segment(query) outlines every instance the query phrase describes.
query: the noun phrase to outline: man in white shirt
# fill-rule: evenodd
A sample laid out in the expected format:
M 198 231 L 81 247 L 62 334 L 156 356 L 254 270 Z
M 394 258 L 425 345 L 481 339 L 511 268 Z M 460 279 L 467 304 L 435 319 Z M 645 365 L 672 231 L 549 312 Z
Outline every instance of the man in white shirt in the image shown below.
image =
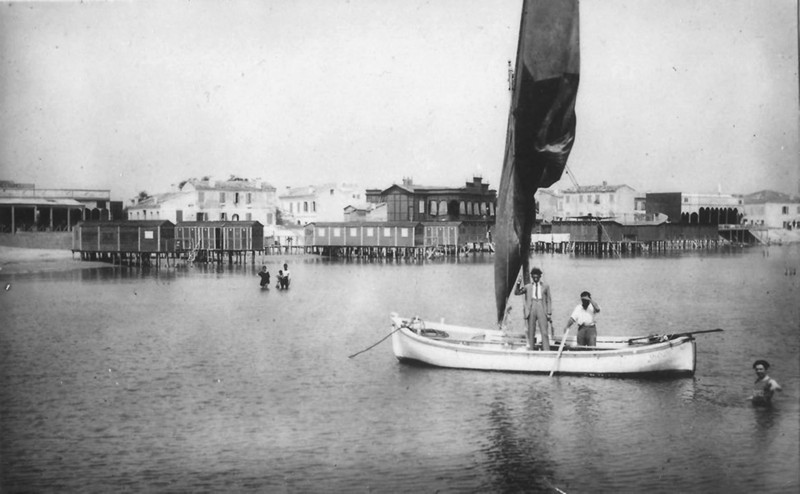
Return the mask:
M 577 323 L 578 327 L 577 344 L 583 346 L 596 346 L 596 340 L 597 332 L 596 328 L 595 315 L 600 312 L 600 308 L 598 304 L 591 299 L 591 294 L 587 291 L 581 292 L 581 303 L 574 309 L 564 330 L 565 333 L 573 323 Z
M 549 323 L 551 322 L 552 306 L 549 286 L 541 281 L 542 271 L 536 267 L 531 270 L 532 282 L 522 286 L 518 280 L 515 291 L 516 295 L 525 295 L 525 302 L 523 306 L 523 314 L 527 324 L 528 340 L 529 349 L 534 349 L 536 325 L 538 324 L 542 341 L 542 350 L 546 351 L 550 350 L 549 327 Z

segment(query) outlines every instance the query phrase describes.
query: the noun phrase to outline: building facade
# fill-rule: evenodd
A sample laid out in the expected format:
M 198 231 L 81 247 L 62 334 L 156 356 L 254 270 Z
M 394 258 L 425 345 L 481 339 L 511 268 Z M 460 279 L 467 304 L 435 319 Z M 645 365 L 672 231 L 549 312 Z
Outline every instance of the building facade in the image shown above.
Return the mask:
M 766 190 L 743 196 L 744 224 L 763 226 L 767 228 L 793 230 L 800 227 L 800 198 L 786 195 L 778 192 Z
M 564 200 L 562 195 L 556 190 L 542 189 L 538 189 L 535 194 L 535 198 L 537 210 L 536 220 L 542 222 L 549 222 L 564 219 L 564 213 L 563 208 Z
M 632 222 L 636 221 L 639 213 L 636 208 L 636 191 L 628 185 L 609 185 L 605 182 L 600 185 L 579 186 L 561 191 L 563 218 L 571 218 L 589 216 L 613 219 L 620 222 Z
M 386 203 L 387 221 L 465 221 L 482 222 L 488 225 L 493 225 L 495 220 L 497 195 L 496 190 L 490 189 L 488 184 L 482 182 L 482 177 L 474 177 L 472 182 L 468 182 L 462 187 L 439 187 L 415 185 L 410 178 L 404 178 L 401 185 L 395 184 L 385 189 L 370 189 L 366 191 L 367 203 Z
M 344 210 L 344 221 L 347 222 L 364 221 L 379 222 L 388 220 L 386 203 L 362 203 L 364 204 L 359 204 L 347 206 Z
M 154 195 L 128 207 L 127 214 L 129 220 L 168 220 L 174 223 L 186 221 L 257 221 L 264 225 L 265 235 L 270 235 L 276 223 L 277 204 L 275 187 L 263 181 L 239 180 L 197 180 L 193 179 L 183 183 L 178 191 Z
M 648 214 L 665 214 L 670 222 L 688 224 L 739 224 L 743 216 L 743 198 L 728 194 L 710 194 L 672 192 L 668 193 L 646 193 L 646 210 Z
M 326 184 L 289 188 L 278 196 L 279 204 L 285 224 L 303 225 L 314 222 L 334 222 L 343 220 L 346 206 L 363 203 L 365 196 L 365 191 L 356 184 L 340 183 L 328 183 Z
M 122 201 L 111 201 L 110 189 L 47 189 L 37 188 L 35 184 L 21 183 L 3 180 L 0 184 L 0 232 L 13 233 L 20 231 L 71 231 L 79 221 L 94 220 L 108 221 L 124 218 Z

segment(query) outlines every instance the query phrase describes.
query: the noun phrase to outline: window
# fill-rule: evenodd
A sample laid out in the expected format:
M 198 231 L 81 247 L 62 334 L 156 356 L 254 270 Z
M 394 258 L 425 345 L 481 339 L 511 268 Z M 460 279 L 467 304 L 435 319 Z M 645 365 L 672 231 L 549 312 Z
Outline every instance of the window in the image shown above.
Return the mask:
M 433 216 L 436 216 L 437 214 L 437 205 L 436 201 L 433 201 L 433 200 L 429 202 L 429 214 Z
M 220 215 L 220 220 L 225 221 L 227 218 L 226 212 L 221 212 Z
M 220 194 L 219 201 L 221 205 L 226 203 L 226 194 L 225 192 L 221 192 Z
M 579 195 L 578 198 L 579 196 L 579 203 L 583 203 L 583 195 Z
M 267 213 L 267 224 L 273 224 L 273 213 Z
M 239 202 L 239 193 L 237 192 L 235 193 L 234 194 L 234 204 L 238 204 Z
M 203 191 L 199 191 L 198 194 L 198 204 L 201 205 L 204 203 L 204 193 Z
M 246 221 L 252 221 L 252 213 L 248 213 L 250 212 L 246 213 Z
M 374 229 L 373 227 L 370 227 L 366 228 L 366 236 L 369 237 L 373 237 L 374 235 Z
M 383 229 L 383 236 L 386 237 L 391 237 L 391 228 L 386 227 L 384 228 Z
M 312 212 L 316 212 L 316 202 L 314 201 L 312 201 Z
M 401 237 L 406 238 L 408 237 L 409 233 L 409 229 L 407 228 L 401 228 L 400 231 Z
M 789 214 L 789 207 L 787 206 L 782 206 L 781 210 L 782 214 L 786 215 Z
M 419 203 L 419 207 L 418 211 L 420 214 L 424 214 L 425 212 L 425 204 L 424 200 L 420 200 Z
M 334 227 L 333 229 L 332 227 L 333 236 L 336 237 L 340 237 L 341 235 L 341 228 L 339 227 Z
M 352 237 L 357 237 L 358 235 L 358 228 L 356 227 L 350 227 L 349 229 L 351 238 Z
M 326 236 L 326 228 L 322 227 L 318 227 L 320 228 L 317 228 L 317 235 L 322 237 Z
M 303 203 L 303 212 L 308 212 L 308 203 L 309 202 L 305 201 Z
M 614 203 L 615 201 L 615 197 L 612 193 L 610 196 L 609 194 L 609 201 L 610 203 Z
M 459 206 L 459 212 L 461 215 L 465 215 L 466 213 L 466 206 L 464 201 L 460 201 Z
M 252 193 L 247 193 L 246 196 L 246 204 L 251 204 L 252 202 Z
M 329 195 L 333 196 L 334 194 L 334 189 L 330 189 L 329 194 Z

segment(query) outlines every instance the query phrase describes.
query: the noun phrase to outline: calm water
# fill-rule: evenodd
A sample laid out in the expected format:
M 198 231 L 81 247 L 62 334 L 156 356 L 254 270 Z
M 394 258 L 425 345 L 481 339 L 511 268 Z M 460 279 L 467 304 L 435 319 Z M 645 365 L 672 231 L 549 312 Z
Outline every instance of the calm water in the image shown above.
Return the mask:
M 289 261 L 294 283 L 289 291 L 258 289 L 257 266 L 181 267 L 143 272 L 118 268 L 1 276 L 0 383 L 0 492 L 62 491 L 81 492 L 138 491 L 377 492 L 556 492 L 798 492 L 800 436 L 800 275 L 787 275 L 787 269 L 800 268 L 800 245 L 740 251 L 610 259 L 576 258 L 560 255 L 535 258 L 553 292 L 556 328 L 562 328 L 582 289 L 591 291 L 602 307 L 599 334 L 640 334 L 723 328 L 725 332 L 698 336 L 698 369 L 694 378 L 660 380 L 557 377 L 420 368 L 397 363 L 388 340 L 351 360 L 347 357 L 389 334 L 389 311 L 492 328 L 494 319 L 492 256 L 425 263 L 338 262 L 312 257 L 265 258 L 273 277 L 282 263 Z M 772 409 L 756 409 L 746 401 L 754 376 L 751 365 L 757 357 L 771 361 L 770 373 L 785 389 Z

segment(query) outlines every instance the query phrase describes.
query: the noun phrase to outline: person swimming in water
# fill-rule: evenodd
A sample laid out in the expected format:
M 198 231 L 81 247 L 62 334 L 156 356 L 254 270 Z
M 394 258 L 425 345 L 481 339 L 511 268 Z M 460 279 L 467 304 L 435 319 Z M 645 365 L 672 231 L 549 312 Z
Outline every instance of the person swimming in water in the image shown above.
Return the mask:
M 260 286 L 263 288 L 269 288 L 270 278 L 270 274 L 268 271 L 266 266 L 263 266 L 261 271 L 257 273 L 261 277 Z
M 758 405 L 770 405 L 775 392 L 780 392 L 782 389 L 780 385 L 766 373 L 771 365 L 765 360 L 756 360 L 753 365 L 757 378 L 754 384 L 753 394 L 750 398 L 753 404 Z

